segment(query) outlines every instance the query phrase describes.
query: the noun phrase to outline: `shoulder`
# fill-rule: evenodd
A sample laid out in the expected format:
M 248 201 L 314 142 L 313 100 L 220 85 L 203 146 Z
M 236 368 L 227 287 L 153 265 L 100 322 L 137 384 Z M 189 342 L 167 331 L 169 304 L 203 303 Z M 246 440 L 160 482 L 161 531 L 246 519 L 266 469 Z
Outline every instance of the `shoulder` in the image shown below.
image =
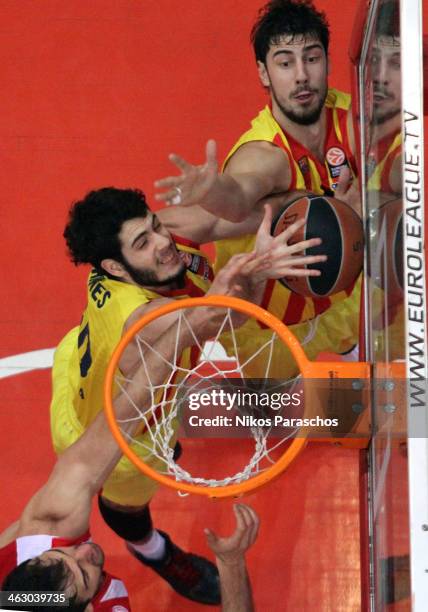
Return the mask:
M 89 321 L 92 328 L 94 325 L 103 327 L 108 326 L 112 329 L 118 327 L 121 329 L 123 324 L 134 311 L 141 306 L 143 306 L 159 295 L 154 292 L 135 284 L 113 279 L 108 276 L 98 274 L 94 271 L 91 275 L 88 282 L 88 300 L 84 315 L 83 321 Z M 83 322 L 80 327 L 82 328 Z
M 275 144 L 271 142 L 261 140 L 243 143 L 230 158 L 225 168 L 225 173 L 232 172 L 250 172 L 252 171 L 263 172 L 267 169 L 281 167 L 289 164 L 288 159 L 283 150 Z
M 94 612 L 129 612 L 131 609 L 127 590 L 123 581 L 107 573 L 100 589 L 92 601 Z
M 245 132 L 236 142 L 228 154 L 223 165 L 223 169 L 225 168 L 232 156 L 235 156 L 236 152 L 245 146 L 266 144 L 268 146 L 273 146 L 272 143 L 278 133 L 281 129 L 273 116 L 269 106 L 267 106 L 261 110 L 257 116 L 252 120 L 250 129 Z
M 133 284 L 114 279 L 104 274 L 100 274 L 94 269 L 89 276 L 88 281 L 88 307 L 94 307 L 99 311 L 116 299 L 121 300 L 127 295 L 131 296 L 141 294 L 141 288 Z
M 259 138 L 268 140 L 280 129 L 272 114 L 271 108 L 267 105 L 266 105 L 251 122 L 251 127 L 245 132 L 241 136 L 237 142 L 246 142 L 252 140 L 256 140 Z
M 54 535 L 40 534 L 28 534 L 26 533 L 18 536 L 0 549 L 0 584 L 9 573 L 16 567 L 22 563 L 34 557 L 39 555 L 53 547 L 58 546 L 68 546 L 77 544 L 88 540 L 90 536 L 86 533 L 78 538 L 60 538 Z
M 156 310 L 172 301 L 172 297 L 162 297 L 158 295 L 146 303 L 144 303 L 137 307 L 130 315 L 126 321 L 124 327 L 124 331 L 128 330 L 134 323 L 141 319 L 141 317 L 150 312 Z M 152 326 L 156 327 L 155 322 Z

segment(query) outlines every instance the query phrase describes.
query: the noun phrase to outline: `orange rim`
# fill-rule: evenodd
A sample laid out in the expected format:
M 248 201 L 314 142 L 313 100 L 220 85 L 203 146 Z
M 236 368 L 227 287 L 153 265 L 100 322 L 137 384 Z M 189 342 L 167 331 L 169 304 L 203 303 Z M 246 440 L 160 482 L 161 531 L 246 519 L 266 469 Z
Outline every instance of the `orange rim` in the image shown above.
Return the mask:
M 146 464 L 143 460 L 134 453 L 123 436 L 115 419 L 112 394 L 115 373 L 124 350 L 136 334 L 144 327 L 161 316 L 183 309 L 200 306 L 216 306 L 224 308 L 230 308 L 255 318 L 273 330 L 289 348 L 299 367 L 303 377 L 310 376 L 312 364 L 308 360 L 299 342 L 289 329 L 276 317 L 262 308 L 244 300 L 232 297 L 219 295 L 197 298 L 189 298 L 172 301 L 146 314 L 126 332 L 114 351 L 107 370 L 104 390 L 106 418 L 113 435 L 124 454 L 130 461 L 146 475 L 160 483 L 179 491 L 214 498 L 238 497 L 251 492 L 267 484 L 281 474 L 294 460 L 303 449 L 307 442 L 306 437 L 295 438 L 277 462 L 261 473 L 243 482 L 226 486 L 210 487 L 205 487 L 177 481 L 173 478 L 159 473 Z

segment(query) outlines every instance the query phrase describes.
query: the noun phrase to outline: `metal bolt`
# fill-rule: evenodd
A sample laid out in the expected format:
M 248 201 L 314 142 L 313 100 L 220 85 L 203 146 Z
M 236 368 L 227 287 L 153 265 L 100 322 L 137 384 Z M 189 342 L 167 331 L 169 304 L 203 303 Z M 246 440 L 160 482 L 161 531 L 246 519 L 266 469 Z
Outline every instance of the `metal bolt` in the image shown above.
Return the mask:
M 352 405 L 352 411 L 357 414 L 359 414 L 363 411 L 363 407 L 362 404 L 357 403 Z
M 360 380 L 353 380 L 352 383 L 352 389 L 355 390 L 361 390 L 363 387 L 363 382 Z
M 384 390 L 389 391 L 391 391 L 395 389 L 395 383 L 392 381 L 388 380 L 386 381 L 385 381 L 383 386 Z
M 395 412 L 396 410 L 396 406 L 393 404 L 385 404 L 383 407 L 384 411 L 387 413 L 391 414 Z

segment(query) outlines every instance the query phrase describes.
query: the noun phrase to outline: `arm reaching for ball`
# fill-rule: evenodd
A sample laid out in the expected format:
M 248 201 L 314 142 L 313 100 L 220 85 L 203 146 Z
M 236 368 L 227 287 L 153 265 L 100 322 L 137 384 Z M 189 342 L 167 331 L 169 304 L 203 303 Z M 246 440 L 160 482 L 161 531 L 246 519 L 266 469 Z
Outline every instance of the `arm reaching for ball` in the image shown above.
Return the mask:
M 289 191 L 291 180 L 291 172 L 288 159 L 279 148 L 268 142 L 252 142 L 242 145 L 229 161 L 223 173 L 218 173 L 217 147 L 214 140 L 208 140 L 206 147 L 206 156 L 205 163 L 198 165 L 191 164 L 179 155 L 171 154 L 168 159 L 181 171 L 180 175 L 166 177 L 155 182 L 155 187 L 164 191 L 156 194 L 155 198 L 168 204 L 179 204 L 183 206 L 199 205 L 209 212 L 220 218 L 234 222 L 244 221 L 263 199 L 274 194 L 284 194 Z

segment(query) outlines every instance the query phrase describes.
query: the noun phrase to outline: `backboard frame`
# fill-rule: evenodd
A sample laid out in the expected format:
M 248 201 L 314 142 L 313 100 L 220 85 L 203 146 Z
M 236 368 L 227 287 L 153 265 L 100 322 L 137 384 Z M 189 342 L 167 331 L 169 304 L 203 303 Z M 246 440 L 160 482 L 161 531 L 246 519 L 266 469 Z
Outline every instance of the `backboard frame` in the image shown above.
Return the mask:
M 412 610 L 418 612 L 426 609 L 428 598 L 428 434 L 427 391 L 426 286 L 426 274 L 424 226 L 424 174 L 423 91 L 423 37 L 422 0 L 400 0 L 402 88 L 403 179 L 403 205 L 405 209 L 405 229 L 403 233 L 404 251 L 404 276 L 406 319 L 406 364 L 408 384 L 408 465 L 409 487 L 410 537 L 411 548 L 410 555 Z M 410 289 L 414 290 L 414 278 L 415 266 L 425 272 L 417 291 L 418 303 L 411 299 Z M 419 437 L 410 437 L 417 430 Z
M 407 380 L 407 426 L 410 558 L 412 610 L 425 610 L 428 597 L 428 433 L 427 392 L 426 284 L 425 277 L 426 269 L 424 245 L 424 146 L 423 123 L 423 59 L 422 43 L 423 37 L 422 0 L 400 0 L 402 136 L 403 147 L 402 153 L 403 233 L 404 315 L 405 368 Z M 358 24 L 356 36 L 362 36 L 362 40 L 354 40 L 350 56 L 357 65 L 358 99 L 358 114 L 361 118 L 359 134 L 361 179 L 364 220 L 368 226 L 366 159 L 368 154 L 366 140 L 367 116 L 365 112 L 368 93 L 365 89 L 365 72 L 376 19 L 381 0 L 374 0 L 367 4 L 366 24 Z M 370 610 L 379 610 L 376 592 L 376 542 L 375 523 L 382 493 L 378 486 L 379 474 L 388 469 L 390 440 L 387 436 L 382 466 L 378 469 L 375 445 L 372 441 L 369 453 L 370 471 L 368 485 L 369 512 L 368 521 L 370 556 Z M 366 257 L 364 307 L 368 322 L 372 320 L 368 268 Z M 370 326 L 366 324 L 364 337 L 368 360 L 374 363 L 373 342 Z M 376 385 L 373 383 L 373 416 L 376 421 Z M 417 286 L 415 280 L 415 270 L 419 271 Z

